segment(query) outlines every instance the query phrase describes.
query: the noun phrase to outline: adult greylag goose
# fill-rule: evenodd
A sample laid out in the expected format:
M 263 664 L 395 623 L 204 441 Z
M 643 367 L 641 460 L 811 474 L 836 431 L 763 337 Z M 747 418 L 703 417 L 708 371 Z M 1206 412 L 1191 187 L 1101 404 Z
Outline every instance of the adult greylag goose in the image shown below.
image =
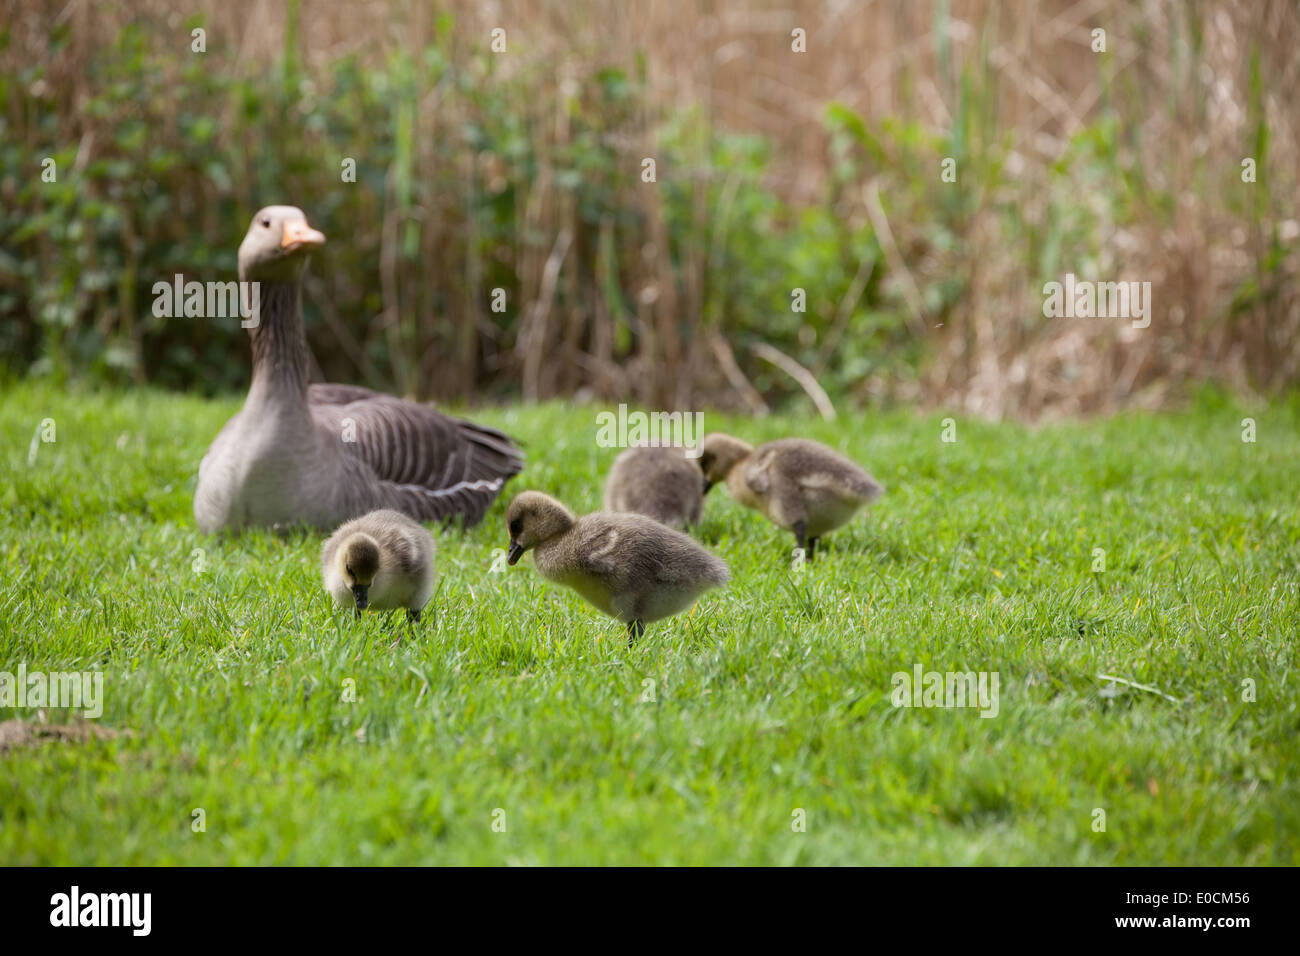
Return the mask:
M 768 442 L 755 448 L 735 437 L 714 432 L 702 440 L 699 464 L 704 476 L 703 488 L 706 493 L 714 483 L 725 482 L 732 497 L 743 506 L 758 510 L 781 528 L 794 532 L 798 548 L 806 550 L 807 559 L 812 560 L 820 536 L 848 522 L 859 509 L 877 499 L 883 492 L 883 487 L 855 463 L 827 446 L 807 439 L 789 438 Z
M 522 456 L 509 437 L 499 431 L 445 415 L 431 407 L 350 385 L 308 384 L 309 356 L 301 314 L 301 279 L 310 251 L 326 241 L 297 207 L 271 206 L 257 212 L 238 251 L 240 281 L 258 284 L 257 312 L 249 318 L 253 361 L 252 381 L 244 406 L 220 431 L 200 465 L 193 510 L 199 527 L 205 534 L 254 526 L 279 527 L 304 524 L 325 530 L 376 509 L 389 508 L 423 521 L 461 518 L 467 526 L 480 520 L 509 477 L 521 471 Z

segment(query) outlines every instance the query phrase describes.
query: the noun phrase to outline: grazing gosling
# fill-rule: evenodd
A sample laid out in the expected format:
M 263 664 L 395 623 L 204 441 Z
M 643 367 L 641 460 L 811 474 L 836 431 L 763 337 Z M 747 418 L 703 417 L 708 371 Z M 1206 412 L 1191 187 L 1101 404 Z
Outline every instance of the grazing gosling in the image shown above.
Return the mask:
M 730 435 L 714 432 L 703 439 L 699 464 L 704 476 L 704 493 L 716 483 L 725 482 L 732 497 L 742 505 L 759 511 L 779 526 L 794 533 L 799 547 L 811 561 L 820 536 L 847 523 L 861 507 L 879 498 L 884 488 L 855 463 L 820 443 L 798 438 L 779 439 L 754 447 Z
M 699 523 L 703 505 L 703 495 L 699 468 L 692 459 L 687 459 L 684 448 L 667 446 L 659 447 L 640 446 L 629 448 L 616 458 L 607 479 L 604 496 L 606 511 L 642 514 L 670 527 L 682 530 Z
M 370 605 L 378 610 L 406 608 L 409 621 L 417 622 L 434 589 L 436 574 L 434 562 L 435 546 L 432 536 L 423 526 L 401 512 L 386 509 L 374 511 L 341 525 L 324 543 L 322 549 L 322 568 L 325 587 L 339 607 L 355 606 L 357 616 Z
M 527 550 L 535 549 L 535 564 L 545 579 L 570 587 L 601 611 L 627 624 L 629 647 L 644 632 L 645 624 L 677 614 L 693 605 L 702 593 L 729 581 L 728 566 L 689 537 L 642 515 L 600 512 L 578 518 L 557 500 L 539 492 L 527 491 L 516 496 L 508 508 L 507 521 L 510 536 L 508 563 L 513 566 Z

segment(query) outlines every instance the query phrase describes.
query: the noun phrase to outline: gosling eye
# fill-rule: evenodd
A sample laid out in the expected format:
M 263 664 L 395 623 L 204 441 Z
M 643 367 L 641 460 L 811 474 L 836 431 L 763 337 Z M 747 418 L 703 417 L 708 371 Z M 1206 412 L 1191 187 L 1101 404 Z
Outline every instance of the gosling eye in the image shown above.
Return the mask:
M 355 574 L 353 570 L 350 565 L 346 565 L 345 568 L 346 573 L 350 576 L 355 577 Z
M 522 530 L 522 521 L 519 519 L 515 519 L 510 524 L 509 530 L 512 537 L 518 537 Z

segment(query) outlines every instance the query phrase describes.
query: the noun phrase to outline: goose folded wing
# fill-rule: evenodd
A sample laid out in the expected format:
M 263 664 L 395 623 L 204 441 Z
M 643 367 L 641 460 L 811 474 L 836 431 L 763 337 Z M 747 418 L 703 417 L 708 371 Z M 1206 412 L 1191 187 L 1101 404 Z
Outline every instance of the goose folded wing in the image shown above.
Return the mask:
M 612 526 L 594 527 L 582 536 L 579 547 L 575 549 L 574 559 L 576 567 L 581 573 L 606 580 L 612 580 L 621 577 L 621 572 L 626 570 L 626 556 L 620 554 L 622 543 L 622 534 L 618 528 Z
M 769 457 L 765 457 L 745 465 L 744 477 L 745 483 L 753 493 L 761 497 L 767 495 L 772 489 L 771 461 Z
M 503 487 L 505 480 L 522 469 L 522 457 L 508 436 L 494 429 L 444 415 L 432 407 L 409 402 L 353 386 L 314 385 L 308 390 L 313 416 L 319 425 L 340 436 L 344 451 L 362 460 L 386 486 L 395 507 L 424 521 L 463 516 L 469 525 L 478 521 Z
M 678 583 L 680 569 L 671 559 L 670 552 L 664 549 L 660 535 L 665 529 L 655 529 L 649 534 L 637 528 L 634 523 L 594 528 L 585 534 L 577 551 L 575 559 L 579 571 L 586 575 L 598 578 L 617 588 L 641 588 L 650 584 L 671 585 Z
M 361 386 L 329 383 L 317 383 L 309 386 L 308 396 L 310 405 L 344 405 L 352 402 L 385 397 L 379 393 Z

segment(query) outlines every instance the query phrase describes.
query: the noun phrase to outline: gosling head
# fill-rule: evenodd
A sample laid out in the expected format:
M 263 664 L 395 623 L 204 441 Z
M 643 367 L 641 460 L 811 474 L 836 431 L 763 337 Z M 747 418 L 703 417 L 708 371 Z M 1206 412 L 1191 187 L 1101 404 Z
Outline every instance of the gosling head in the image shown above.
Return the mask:
M 380 563 L 380 548 L 375 539 L 365 533 L 355 533 L 346 539 L 339 548 L 337 559 L 340 573 L 345 583 L 354 595 L 358 612 L 365 609 L 369 602 L 368 591 L 379 569 Z
M 510 538 L 507 562 L 513 566 L 525 552 L 538 544 L 566 531 L 572 527 L 576 519 L 566 507 L 550 496 L 534 491 L 525 491 L 516 496 L 511 502 L 507 512 L 507 522 Z
M 704 438 L 700 445 L 700 454 L 698 462 L 703 473 L 703 492 L 707 493 L 714 484 L 724 482 L 733 467 L 753 451 L 753 447 L 741 440 L 723 433 L 711 433 Z
M 238 251 L 239 276 L 246 281 L 295 282 L 299 280 L 307 261 L 309 251 L 325 242 L 325 236 L 308 225 L 305 215 L 299 208 L 288 206 L 268 206 L 257 212 Z

